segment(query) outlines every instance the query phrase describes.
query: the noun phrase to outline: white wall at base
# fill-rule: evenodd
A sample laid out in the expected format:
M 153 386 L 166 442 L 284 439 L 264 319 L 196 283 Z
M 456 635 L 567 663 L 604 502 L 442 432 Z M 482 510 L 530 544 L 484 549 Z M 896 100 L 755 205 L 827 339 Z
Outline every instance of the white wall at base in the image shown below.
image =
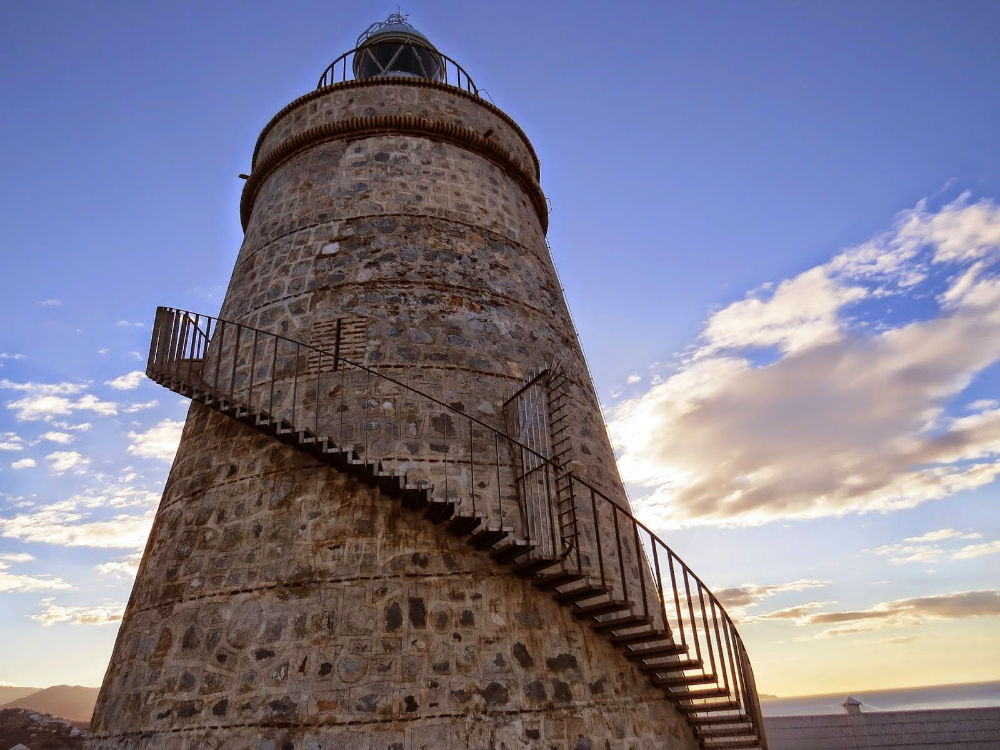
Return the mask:
M 769 748 L 775 750 L 992 750 L 1000 747 L 1000 707 L 872 712 L 826 715 L 765 717 L 764 721 Z

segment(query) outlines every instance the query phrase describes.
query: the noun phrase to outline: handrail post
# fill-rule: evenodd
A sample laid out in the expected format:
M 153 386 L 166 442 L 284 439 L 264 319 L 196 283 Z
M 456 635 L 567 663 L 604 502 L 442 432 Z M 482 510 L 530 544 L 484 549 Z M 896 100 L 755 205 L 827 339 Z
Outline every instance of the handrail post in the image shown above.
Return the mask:
M 499 433 L 494 432 L 495 447 L 496 465 L 497 491 L 497 505 L 499 524 L 502 527 L 503 512 L 502 505 L 501 478 L 499 448 Z M 489 521 L 488 513 L 485 520 Z
M 299 362 L 300 350 L 300 345 L 297 343 L 295 347 L 295 354 L 293 366 L 293 377 L 292 400 L 292 404 L 290 422 L 292 431 L 296 431 L 296 411 L 298 387 Z
M 470 470 L 469 491 L 471 508 L 471 512 L 474 517 L 476 513 L 475 496 L 475 454 L 473 430 L 473 424 L 471 418 L 468 419 L 469 441 L 469 462 Z
M 320 437 L 319 421 L 320 413 L 320 394 L 321 390 L 320 383 L 322 369 L 323 353 L 320 349 L 318 355 L 315 390 L 314 411 L 314 439 L 317 444 Z
M 627 598 L 627 586 L 625 573 L 624 556 L 621 541 L 618 517 L 619 510 L 617 505 L 612 504 L 612 511 L 614 522 L 616 543 L 621 583 L 623 595 L 623 599 Z
M 225 334 L 227 322 L 220 319 L 217 329 L 219 340 L 217 349 L 215 375 L 214 377 L 213 388 L 217 399 L 222 397 L 219 389 L 219 378 L 221 363 L 224 353 Z

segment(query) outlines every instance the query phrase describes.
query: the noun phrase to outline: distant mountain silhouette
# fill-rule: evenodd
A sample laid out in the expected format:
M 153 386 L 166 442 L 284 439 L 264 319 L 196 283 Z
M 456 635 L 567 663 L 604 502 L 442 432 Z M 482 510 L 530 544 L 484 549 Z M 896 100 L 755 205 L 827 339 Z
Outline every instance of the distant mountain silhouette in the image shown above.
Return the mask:
M 77 722 L 90 722 L 100 688 L 76 686 L 58 685 L 44 689 L 35 691 L 1 705 L 0 709 L 13 708 L 23 708 Z
M 0 686 L 0 706 L 39 691 L 43 688 L 33 687 L 9 686 Z

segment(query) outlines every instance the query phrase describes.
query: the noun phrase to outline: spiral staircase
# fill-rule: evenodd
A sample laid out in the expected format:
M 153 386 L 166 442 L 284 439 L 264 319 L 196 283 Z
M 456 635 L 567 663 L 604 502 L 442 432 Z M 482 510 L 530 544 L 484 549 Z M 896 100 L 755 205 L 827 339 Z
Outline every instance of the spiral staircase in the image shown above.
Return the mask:
M 537 374 L 504 405 L 525 427 L 515 440 L 509 419 L 502 431 L 449 404 L 440 397 L 301 342 L 225 320 L 173 308 L 157 309 L 146 374 L 154 381 L 313 456 L 446 529 L 551 596 L 613 645 L 674 703 L 692 727 L 703 748 L 767 748 L 750 662 L 733 622 L 707 587 L 657 536 L 618 503 L 570 471 L 562 457 L 569 427 L 561 372 L 547 370 Z M 425 464 L 396 457 L 402 444 L 421 442 L 444 459 Z M 533 387 L 549 394 L 548 423 L 534 425 L 529 397 Z

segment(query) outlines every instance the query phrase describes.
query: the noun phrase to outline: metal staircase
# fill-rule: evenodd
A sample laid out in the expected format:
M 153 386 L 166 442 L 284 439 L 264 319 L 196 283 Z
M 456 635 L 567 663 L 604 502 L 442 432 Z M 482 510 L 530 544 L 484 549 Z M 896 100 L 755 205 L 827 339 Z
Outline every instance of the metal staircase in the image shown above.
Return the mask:
M 146 374 L 158 383 L 278 439 L 354 477 L 460 537 L 558 601 L 613 645 L 671 699 L 693 728 L 703 748 L 767 748 L 750 662 L 735 626 L 709 589 L 657 536 L 618 503 L 567 469 L 557 444 L 567 420 L 560 372 L 541 374 L 552 400 L 550 431 L 543 442 L 555 456 L 536 450 L 538 433 L 525 442 L 491 426 L 435 395 L 301 342 L 236 323 L 163 306 L 157 310 Z

